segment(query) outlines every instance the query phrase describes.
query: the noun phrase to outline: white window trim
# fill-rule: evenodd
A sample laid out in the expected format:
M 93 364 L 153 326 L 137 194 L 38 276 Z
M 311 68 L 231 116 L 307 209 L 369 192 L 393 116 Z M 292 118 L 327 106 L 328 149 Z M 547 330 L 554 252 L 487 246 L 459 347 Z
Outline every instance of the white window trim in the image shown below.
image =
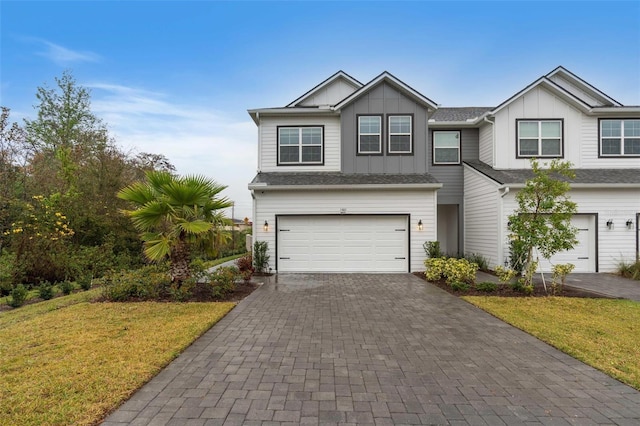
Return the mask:
M 433 131 L 433 150 L 432 154 L 433 158 L 433 165 L 459 165 L 461 162 L 461 131 L 446 131 Z M 458 146 L 457 148 L 458 152 L 457 161 L 455 162 L 444 162 L 436 161 L 436 155 L 435 155 L 437 147 L 436 146 L 436 134 L 440 134 L 443 133 L 457 133 Z
M 358 154 L 365 154 L 363 155 L 372 154 L 382 154 L 382 116 L 378 115 L 359 115 L 357 120 L 358 132 Z M 360 119 L 364 117 L 368 117 L 366 118 L 374 117 L 379 120 L 379 125 L 380 131 L 377 133 L 361 133 Z M 378 135 L 378 151 L 361 151 L 361 135 L 369 136 L 374 135 Z
M 543 158 L 563 158 L 563 136 L 564 138 L 563 120 L 559 119 L 520 119 L 516 122 L 517 154 L 518 158 L 534 158 L 538 157 Z M 561 153 L 552 155 L 542 155 L 542 140 L 557 139 L 559 138 L 542 137 L 542 124 L 547 122 L 556 122 L 560 123 L 559 149 Z M 520 137 L 520 123 L 524 123 L 529 123 L 534 122 L 538 124 L 538 137 Z M 521 140 L 537 140 L 538 154 L 522 154 L 520 144 Z
M 640 156 L 639 154 L 625 154 L 624 149 L 626 148 L 624 143 L 626 138 L 624 134 L 624 127 L 626 121 L 636 121 L 640 120 L 640 118 L 618 118 L 616 119 L 601 119 L 599 125 L 599 153 L 601 157 L 636 157 Z M 602 123 L 606 121 L 621 121 L 621 129 L 620 127 L 621 134 L 619 138 L 613 137 L 604 137 L 607 139 L 620 139 L 620 154 L 606 154 L 602 152 L 602 143 L 603 137 L 602 132 L 603 128 Z M 638 137 L 627 137 L 630 139 L 638 139 Z
M 277 156 L 279 165 L 322 165 L 324 158 L 324 130 L 322 126 L 279 126 L 277 132 L 278 144 L 278 148 Z M 284 129 L 298 129 L 298 145 L 281 145 L 280 140 L 280 132 Z M 312 128 L 320 129 L 321 142 L 318 144 L 302 144 L 302 130 L 305 129 L 314 129 Z M 282 161 L 280 157 L 280 150 L 282 146 L 298 146 L 298 161 L 294 162 L 290 162 Z M 302 147 L 320 146 L 321 151 L 320 161 L 302 161 Z
M 412 154 L 413 142 L 413 136 L 412 132 L 413 130 L 413 117 L 410 115 L 394 114 L 388 116 L 388 138 L 387 142 L 389 154 Z M 408 117 L 409 119 L 410 129 L 408 133 L 392 133 L 391 128 L 391 119 L 398 117 Z M 409 137 L 409 151 L 395 151 L 391 149 L 391 136 L 405 136 L 408 135 Z

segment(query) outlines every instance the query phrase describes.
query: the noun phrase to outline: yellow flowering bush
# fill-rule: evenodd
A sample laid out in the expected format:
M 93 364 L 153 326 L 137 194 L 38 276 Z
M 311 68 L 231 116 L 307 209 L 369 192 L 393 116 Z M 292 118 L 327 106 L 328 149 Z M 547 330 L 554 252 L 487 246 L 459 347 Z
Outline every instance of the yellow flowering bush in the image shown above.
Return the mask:
M 471 284 L 475 282 L 478 265 L 463 258 L 462 259 L 441 257 L 439 258 L 429 258 L 424 261 L 426 267 L 425 278 L 429 281 L 437 281 L 444 277 L 449 284 L 456 282 L 461 282 Z

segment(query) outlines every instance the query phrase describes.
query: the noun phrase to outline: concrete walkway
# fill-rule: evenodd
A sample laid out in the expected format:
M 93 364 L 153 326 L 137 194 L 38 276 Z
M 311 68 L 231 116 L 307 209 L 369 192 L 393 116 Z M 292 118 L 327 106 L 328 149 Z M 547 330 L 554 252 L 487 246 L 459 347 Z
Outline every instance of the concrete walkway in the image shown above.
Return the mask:
M 104 425 L 124 425 L 357 424 L 546 425 L 640 424 L 640 393 L 412 275 L 316 274 L 283 274 L 272 277 L 108 418 Z

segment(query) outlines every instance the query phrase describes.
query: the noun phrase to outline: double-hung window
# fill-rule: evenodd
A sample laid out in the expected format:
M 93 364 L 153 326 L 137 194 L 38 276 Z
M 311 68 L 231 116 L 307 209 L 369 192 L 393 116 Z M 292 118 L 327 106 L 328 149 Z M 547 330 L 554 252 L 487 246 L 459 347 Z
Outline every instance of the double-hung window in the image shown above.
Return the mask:
M 600 156 L 640 156 L 640 119 L 602 119 L 599 121 L 600 127 Z
M 433 163 L 437 165 L 441 165 L 460 164 L 460 131 L 433 131 Z
M 412 154 L 412 115 L 388 115 L 388 154 Z
M 554 157 L 558 158 L 563 156 L 562 149 L 563 125 L 563 121 L 559 119 L 555 120 L 551 119 L 549 120 L 516 120 L 517 128 L 517 151 L 518 157 Z
M 278 127 L 278 164 L 282 165 L 309 164 L 311 165 L 323 163 L 323 126 L 307 126 L 303 127 Z
M 358 154 L 382 154 L 382 116 L 375 115 L 363 115 L 358 117 Z

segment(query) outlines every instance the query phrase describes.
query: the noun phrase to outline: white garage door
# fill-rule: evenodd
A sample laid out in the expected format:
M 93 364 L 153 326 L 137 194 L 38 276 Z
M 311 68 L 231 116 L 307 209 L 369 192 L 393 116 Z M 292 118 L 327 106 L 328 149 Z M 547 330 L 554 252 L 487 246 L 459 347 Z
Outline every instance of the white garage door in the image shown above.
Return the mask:
M 350 215 L 335 216 L 280 216 L 277 221 L 277 272 L 408 272 L 408 216 Z
M 550 272 L 553 264 L 562 264 L 571 263 L 575 265 L 574 272 L 596 272 L 596 243 L 595 239 L 596 231 L 596 221 L 594 215 L 574 215 L 572 218 L 572 225 L 578 229 L 577 237 L 578 243 L 573 250 L 561 252 L 553 256 L 548 260 L 541 260 L 540 266 L 543 272 Z

